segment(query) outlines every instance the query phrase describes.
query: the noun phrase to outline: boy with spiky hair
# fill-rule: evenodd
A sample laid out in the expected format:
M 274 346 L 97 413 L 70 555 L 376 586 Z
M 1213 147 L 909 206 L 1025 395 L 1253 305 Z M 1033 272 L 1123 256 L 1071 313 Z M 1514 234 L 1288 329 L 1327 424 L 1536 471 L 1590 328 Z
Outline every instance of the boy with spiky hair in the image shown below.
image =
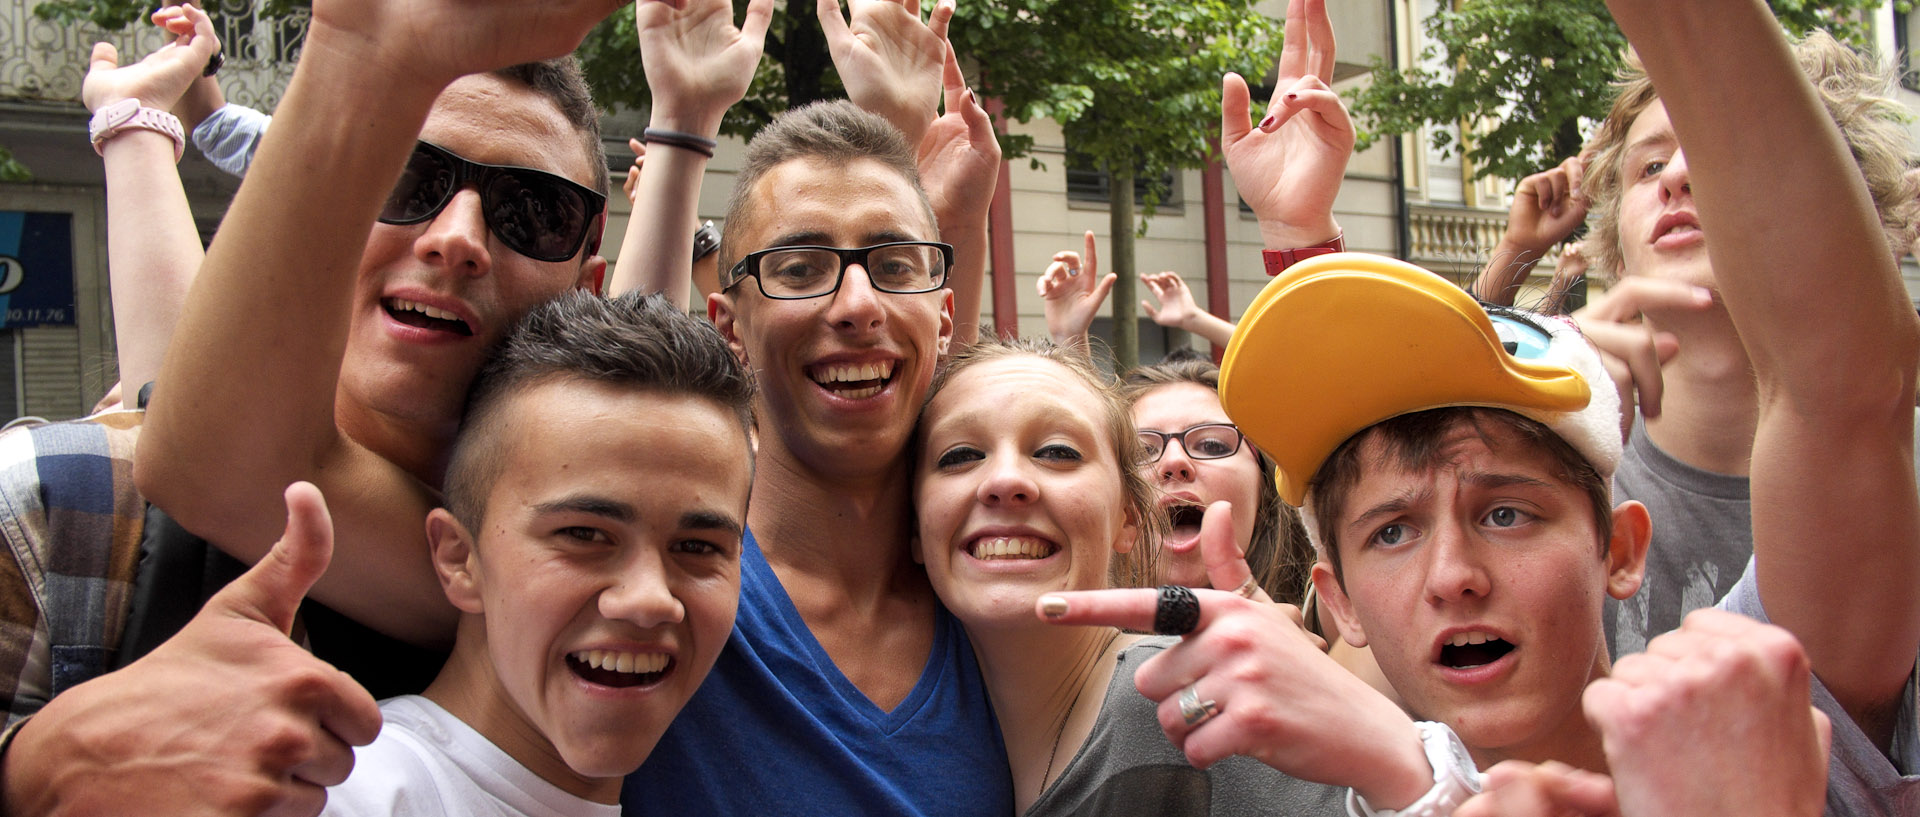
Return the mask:
M 424 694 L 383 701 L 385 727 L 375 743 L 358 751 L 354 775 L 330 792 L 329 814 L 617 814 L 621 778 L 638 767 L 712 666 L 732 628 L 739 590 L 739 557 L 752 472 L 750 379 L 712 325 L 668 306 L 660 295 L 612 299 L 576 291 L 530 312 L 476 379 L 449 467 L 446 507 L 432 511 L 425 527 L 445 596 L 462 612 L 451 658 Z

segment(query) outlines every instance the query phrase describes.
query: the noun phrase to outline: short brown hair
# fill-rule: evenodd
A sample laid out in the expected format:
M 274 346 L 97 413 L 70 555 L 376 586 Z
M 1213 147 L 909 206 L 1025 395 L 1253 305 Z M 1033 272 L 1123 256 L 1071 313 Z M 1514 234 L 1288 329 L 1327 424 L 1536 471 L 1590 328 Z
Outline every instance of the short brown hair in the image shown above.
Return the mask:
M 1920 186 L 1907 177 L 1910 148 L 1905 122 L 1909 114 L 1892 95 L 1893 68 L 1852 50 L 1825 32 L 1816 31 L 1793 45 L 1792 52 L 1846 142 L 1866 182 L 1894 258 L 1906 254 L 1915 237 L 1915 226 L 1920 217 Z M 1643 112 L 1659 99 L 1636 54 L 1629 53 L 1616 84 L 1617 94 L 1612 108 L 1587 149 L 1592 155 L 1581 186 L 1590 201 L 1594 234 L 1581 245 L 1597 277 L 1615 282 L 1623 272 L 1619 231 L 1619 210 L 1627 133 Z
M 523 86 L 552 102 L 577 133 L 587 156 L 592 177 L 589 185 L 604 196 L 610 192 L 610 178 L 600 125 L 600 115 L 577 58 L 570 55 L 562 57 L 499 68 L 490 74 Z
M 760 179 L 776 167 L 794 160 L 811 159 L 841 165 L 860 159 L 875 160 L 908 180 L 927 221 L 937 233 L 926 239 L 937 240 L 938 224 L 919 178 L 914 148 L 886 119 L 862 109 L 848 100 L 814 102 L 782 113 L 760 131 L 747 146 L 744 164 L 736 178 L 729 200 L 717 263 L 723 274 L 753 249 L 738 246 L 755 216 L 752 193 Z
M 1298 603 L 1308 582 L 1315 555 L 1297 511 L 1281 501 L 1274 479 L 1275 463 L 1249 441 L 1245 441 L 1254 451 L 1260 474 L 1259 498 L 1251 539 L 1245 556 L 1254 578 L 1275 601 Z M 1157 364 L 1135 367 L 1122 377 L 1122 394 L 1130 408 L 1148 393 L 1169 385 L 1192 384 L 1218 391 L 1219 367 L 1193 353 L 1182 354 L 1177 351 Z
M 1309 483 L 1308 502 L 1316 525 L 1322 557 L 1331 564 L 1336 580 L 1344 584 L 1337 534 L 1338 522 L 1347 499 L 1367 469 L 1387 465 L 1410 471 L 1427 471 L 1442 465 L 1442 441 L 1458 426 L 1472 426 L 1484 442 L 1488 439 L 1488 426 L 1507 428 L 1525 444 L 1543 451 L 1560 467 L 1559 479 L 1587 494 L 1595 518 L 1599 553 L 1604 559 L 1611 539 L 1612 509 L 1609 485 L 1590 461 L 1545 425 L 1507 410 L 1482 407 L 1447 407 L 1397 416 L 1377 423 L 1345 440 L 1325 461 Z M 1370 461 L 1363 461 L 1362 451 L 1368 441 L 1378 438 L 1383 449 Z
M 503 465 L 499 436 L 507 432 L 494 421 L 512 398 L 538 385 L 569 379 L 706 399 L 731 414 L 741 426 L 750 463 L 753 380 L 712 324 L 669 304 L 662 295 L 632 293 L 609 299 L 581 290 L 571 290 L 534 308 L 512 329 L 474 379 L 446 471 L 444 505 L 471 530 L 478 530 L 485 516 L 485 500 Z
M 1140 474 L 1136 464 L 1144 459 L 1144 450 L 1116 383 L 1078 350 L 1057 345 L 1045 338 L 1029 338 L 1003 340 L 985 339 L 959 351 L 948 360 L 933 380 L 926 397 L 929 404 L 959 373 L 982 364 L 1015 357 L 1034 357 L 1058 364 L 1082 383 L 1099 401 L 1099 414 L 1116 453 L 1126 511 L 1136 519 L 1140 538 L 1127 554 L 1117 554 L 1109 564 L 1109 585 L 1116 587 L 1148 587 L 1154 583 L 1157 573 L 1153 558 L 1168 525 L 1157 507 L 1155 490 Z M 911 450 L 916 457 L 924 444 L 924 419 L 916 428 Z

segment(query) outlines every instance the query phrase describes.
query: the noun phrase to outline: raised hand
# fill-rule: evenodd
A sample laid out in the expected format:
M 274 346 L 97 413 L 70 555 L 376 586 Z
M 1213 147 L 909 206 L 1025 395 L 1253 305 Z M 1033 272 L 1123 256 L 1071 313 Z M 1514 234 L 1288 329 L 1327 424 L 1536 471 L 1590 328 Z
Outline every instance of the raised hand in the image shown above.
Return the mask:
M 1271 250 L 1315 245 L 1332 239 L 1341 232 L 1332 215 L 1332 206 L 1354 146 L 1354 127 L 1342 102 L 1327 84 L 1335 67 L 1334 35 L 1323 0 L 1289 0 L 1283 54 L 1279 63 L 1274 95 L 1258 128 L 1251 123 L 1249 86 L 1238 74 L 1228 73 L 1223 80 L 1221 145 L 1236 186 L 1258 218 L 1264 243 Z
M 1158 307 L 1146 300 L 1139 302 L 1143 310 L 1159 325 L 1182 329 L 1200 336 L 1215 345 L 1223 348 L 1229 345 L 1235 327 L 1233 323 L 1199 308 L 1184 280 L 1176 272 L 1166 271 L 1156 274 L 1142 274 L 1139 279 L 1160 302 Z
M 1586 156 L 1575 156 L 1567 159 L 1555 167 L 1526 177 L 1517 186 L 1503 241 L 1518 249 L 1533 251 L 1536 260 L 1548 249 L 1564 240 L 1586 219 L 1588 201 L 1581 189 Z
M 1141 274 L 1140 279 L 1154 297 L 1160 302 L 1158 306 L 1146 300 L 1140 302 L 1141 307 L 1156 324 L 1182 329 L 1187 321 L 1200 311 L 1189 288 L 1176 272 L 1167 271 L 1155 274 Z
M 191 6 L 164 6 L 150 16 L 153 24 L 166 30 L 174 39 L 139 62 L 120 66 L 116 48 L 108 43 L 96 43 L 93 49 L 88 72 L 83 82 L 81 97 L 88 110 L 93 110 L 122 99 L 137 98 L 144 107 L 170 110 L 202 74 L 209 60 L 221 47 L 208 15 L 199 8 Z
M 839 0 L 817 0 L 816 8 L 833 62 L 851 100 L 862 108 L 884 117 L 906 136 L 909 144 L 918 145 L 938 111 L 941 100 L 941 75 L 948 26 L 955 12 L 954 0 L 940 0 L 927 20 L 921 21 L 918 0 L 847 0 L 849 19 L 842 16 Z
M 947 285 L 954 292 L 955 342 L 965 344 L 977 339 L 980 307 L 984 295 L 989 241 L 987 219 L 997 185 L 1002 154 L 993 124 L 977 97 L 966 85 L 950 42 L 943 43 L 944 61 L 942 84 L 946 112 L 929 126 L 917 145 L 916 161 L 921 181 L 936 216 L 941 237 L 955 247 L 955 261 Z
M 1085 247 L 1084 254 L 1067 251 L 1057 252 L 1046 270 L 1036 282 L 1036 291 L 1043 300 L 1043 308 L 1049 333 L 1054 342 L 1062 346 L 1084 345 L 1092 322 L 1117 279 L 1114 274 L 1099 277 L 1095 235 L 1089 230 L 1084 237 Z
M 1688 615 L 1680 629 L 1653 639 L 1646 652 L 1621 658 L 1611 676 L 1591 683 L 1582 698 L 1586 715 L 1600 732 L 1623 811 L 1636 817 L 1658 817 L 1712 813 L 1763 813 L 1812 817 L 1824 813 L 1831 724 L 1810 702 L 1811 663 L 1799 643 L 1787 630 L 1724 611 L 1703 608 Z
M 727 109 L 744 97 L 760 60 L 772 13 L 772 0 L 751 0 L 740 27 L 735 27 L 731 0 L 685 0 L 677 6 L 655 0 L 635 5 L 635 19 L 643 68 L 652 97 L 651 126 L 714 138 Z
M 945 235 L 950 222 L 965 223 L 980 221 L 982 227 L 995 190 L 1002 153 L 991 120 L 975 94 L 967 87 L 950 43 L 944 45 L 945 54 L 942 87 L 946 112 L 930 124 L 917 146 L 917 166 L 923 185 Z
M 1521 282 L 1553 246 L 1565 240 L 1586 220 L 1588 201 L 1581 189 L 1587 155 L 1569 158 L 1553 168 L 1528 176 L 1517 185 L 1504 234 L 1472 290 L 1478 298 L 1493 303 L 1511 305 Z
M 324 787 L 344 781 L 353 766 L 352 746 L 369 744 L 380 730 L 381 716 L 371 696 L 348 676 L 303 650 L 287 636 L 304 593 L 328 566 L 333 533 L 322 496 L 312 485 L 296 482 L 285 492 L 288 514 L 287 532 L 262 561 L 213 596 L 184 629 L 138 662 L 62 693 L 22 726 L 5 758 L 6 814 L 113 813 L 137 802 L 144 813 L 315 815 L 326 801 Z
M 589 29 L 632 0 L 544 0 L 538 3 L 509 0 L 315 0 L 303 55 L 318 52 L 367 67 L 382 76 L 418 79 L 436 90 L 461 76 L 569 54 L 579 46 Z M 644 4 L 674 5 L 660 0 L 640 0 Z
M 629 138 L 629 148 L 635 153 L 635 158 L 625 177 L 623 184 L 623 191 L 627 197 L 630 205 L 636 202 L 637 186 L 644 166 L 646 147 L 644 143 L 635 138 Z

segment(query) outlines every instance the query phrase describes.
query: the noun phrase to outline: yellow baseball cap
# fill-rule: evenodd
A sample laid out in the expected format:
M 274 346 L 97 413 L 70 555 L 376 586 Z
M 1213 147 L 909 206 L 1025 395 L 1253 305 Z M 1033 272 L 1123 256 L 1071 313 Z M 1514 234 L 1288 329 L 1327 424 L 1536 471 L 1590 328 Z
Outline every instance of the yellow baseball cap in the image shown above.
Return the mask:
M 1295 507 L 1304 503 L 1308 484 L 1325 460 L 1348 438 L 1378 422 L 1404 414 L 1451 406 L 1485 406 L 1511 410 L 1546 424 L 1590 460 L 1605 478 L 1611 475 L 1621 448 L 1618 398 L 1596 352 L 1569 322 L 1505 309 L 1495 315 L 1449 280 L 1409 263 L 1366 253 L 1333 253 L 1300 262 L 1270 282 L 1244 313 L 1223 358 L 1219 383 L 1221 403 L 1239 430 L 1277 463 L 1276 483 L 1281 497 Z

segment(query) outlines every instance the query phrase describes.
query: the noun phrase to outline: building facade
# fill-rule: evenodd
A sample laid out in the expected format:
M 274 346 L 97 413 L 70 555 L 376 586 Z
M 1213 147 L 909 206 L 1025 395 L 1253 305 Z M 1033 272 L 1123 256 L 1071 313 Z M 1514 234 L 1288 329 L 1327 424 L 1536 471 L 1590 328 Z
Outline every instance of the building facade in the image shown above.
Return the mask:
M 0 140 L 34 175 L 29 183 L 0 183 L 0 420 L 26 414 L 56 419 L 83 415 L 116 380 L 106 250 L 102 165 L 86 142 L 87 113 L 77 101 L 90 47 L 98 38 L 114 42 L 126 60 L 158 48 L 158 34 L 142 24 L 114 34 L 41 20 L 31 10 L 39 0 L 0 0 Z M 1354 157 L 1335 206 L 1350 249 L 1400 256 L 1464 281 L 1483 264 L 1503 230 L 1512 182 L 1498 179 L 1472 180 L 1472 167 L 1431 147 L 1430 133 L 1384 140 Z M 1102 175 L 1071 169 L 1060 127 L 1042 121 L 1008 124 L 1011 131 L 1032 135 L 1040 169 L 1023 159 L 1007 162 L 995 223 L 994 262 L 982 323 L 1004 333 L 1044 333 L 1042 307 L 1034 285 L 1055 251 L 1080 248 L 1083 231 L 1094 230 L 1104 255 L 1111 244 Z M 1238 198 L 1231 175 L 1217 164 L 1174 174 L 1164 200 L 1135 243 L 1138 272 L 1181 272 L 1203 307 L 1233 320 L 1266 283 L 1257 224 Z M 271 110 L 289 78 L 305 23 L 300 19 L 264 19 L 254 12 L 259 0 L 210 0 L 228 58 L 219 78 L 230 101 Z M 1333 85 L 1345 94 L 1368 80 L 1366 66 L 1375 56 L 1405 66 L 1423 49 L 1420 22 L 1449 0 L 1345 0 L 1328 4 L 1341 54 Z M 189 150 L 180 170 L 204 240 L 214 232 L 237 184 Z M 717 151 L 700 194 L 699 214 L 720 223 L 743 149 L 729 139 Z M 605 118 L 610 173 L 618 185 L 633 157 L 625 143 L 645 125 L 644 114 L 620 111 Z M 1882 53 L 1902 53 L 1920 33 L 1920 15 L 1899 14 L 1890 3 L 1876 18 Z M 1193 340 L 1141 319 L 1139 336 L 1143 361 Z M 606 251 L 617 252 L 630 207 L 617 194 L 611 204 Z M 1901 100 L 1920 111 L 1920 85 L 1910 72 Z M 1263 12 L 1283 17 L 1285 0 L 1265 0 Z M 1920 292 L 1920 270 L 1908 263 L 1910 291 Z M 1111 335 L 1110 319 L 1101 319 L 1095 333 Z M 1536 281 L 1552 274 L 1544 264 Z

